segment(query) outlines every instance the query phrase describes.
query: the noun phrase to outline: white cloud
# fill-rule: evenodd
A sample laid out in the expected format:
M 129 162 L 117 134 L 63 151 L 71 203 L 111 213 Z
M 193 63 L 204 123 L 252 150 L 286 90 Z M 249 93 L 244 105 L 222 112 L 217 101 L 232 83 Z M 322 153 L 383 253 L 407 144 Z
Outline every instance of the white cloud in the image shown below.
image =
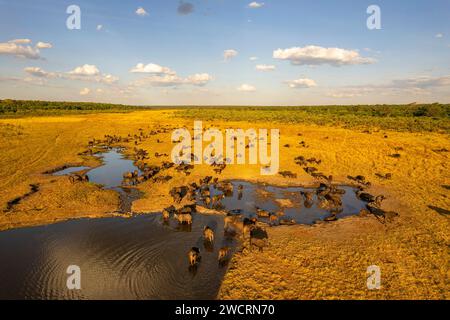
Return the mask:
M 30 46 L 21 45 L 17 43 L 13 42 L 9 42 L 5 43 L 0 43 L 0 54 L 8 55 L 12 55 L 16 57 L 32 59 L 40 59 L 40 54 L 39 49 L 35 48 L 33 48 Z M 15 41 L 17 40 L 12 40 Z
M 264 3 L 259 3 L 255 1 L 248 4 L 249 9 L 250 8 L 255 9 L 260 8 L 264 6 Z
M 95 65 L 91 65 L 85 64 L 85 65 L 78 67 L 71 71 L 67 72 L 48 72 L 38 67 L 28 67 L 23 70 L 33 76 L 41 78 L 55 78 L 68 80 L 85 81 L 102 83 L 110 85 L 118 82 L 119 78 L 110 74 L 102 74 L 99 70 Z
M 213 77 L 206 73 L 198 73 L 200 74 L 195 74 L 187 77 L 185 81 L 187 83 L 200 86 L 204 85 L 210 81 L 211 81 Z
M 170 68 L 159 65 L 154 63 L 150 63 L 146 65 L 142 63 L 139 63 L 129 71 L 133 73 L 138 73 L 149 74 L 149 76 L 136 80 L 131 85 L 141 87 L 149 85 L 152 86 L 160 86 L 167 87 L 171 86 L 188 85 L 202 86 L 206 84 L 211 81 L 213 77 L 207 73 L 198 73 L 190 75 L 185 78 L 178 76 L 176 72 Z
M 96 77 L 95 81 L 100 82 L 107 84 L 111 84 L 116 83 L 119 79 L 119 78 L 110 74 L 103 74 L 99 77 Z
M 55 73 L 51 73 L 47 72 L 41 68 L 39 67 L 28 67 L 24 68 L 24 71 L 36 77 L 47 78 L 53 78 L 57 76 Z
M 9 43 L 22 44 L 30 44 L 32 41 L 29 39 L 16 39 L 8 41 Z
M 118 82 L 119 78 L 110 74 L 102 74 L 95 65 L 83 65 L 85 66 L 78 67 L 71 71 L 67 73 L 58 73 L 59 77 L 64 79 L 80 81 L 85 81 L 103 83 L 109 85 L 113 84 Z
M 12 55 L 16 57 L 22 58 L 33 59 L 40 59 L 40 50 L 38 49 L 43 49 L 52 48 L 52 44 L 43 42 L 38 42 L 35 47 L 31 46 L 32 41 L 29 39 L 14 39 L 7 42 L 0 43 L 0 54 L 7 55 Z
M 314 80 L 306 78 L 301 78 L 303 79 L 299 79 L 286 81 L 284 82 L 287 83 L 290 88 L 307 88 L 316 87 L 317 85 L 317 84 Z
M 273 65 L 266 65 L 262 64 L 264 65 L 256 65 L 255 68 L 256 70 L 265 72 L 269 71 L 273 71 L 277 68 Z
M 444 35 L 441 33 L 439 33 L 435 35 L 435 38 L 443 38 Z
M 51 43 L 39 42 L 36 44 L 36 48 L 41 49 L 48 49 L 53 47 Z
M 144 8 L 143 7 L 139 7 L 136 11 L 135 13 L 140 16 L 147 16 L 148 14 Z
M 101 31 L 103 29 L 103 25 L 99 24 L 100 25 L 97 25 L 96 29 L 97 31 Z
M 258 60 L 258 57 L 254 56 L 253 56 L 249 58 L 250 61 L 254 61 Z
M 227 61 L 237 56 L 238 54 L 238 52 L 236 50 L 232 49 L 226 49 L 228 50 L 224 50 L 223 56 L 225 61 Z
M 243 84 L 237 88 L 238 91 L 245 92 L 252 92 L 256 91 L 256 88 L 254 86 L 247 84 Z
M 69 74 L 83 76 L 94 76 L 99 74 L 100 72 L 98 68 L 94 65 L 85 64 L 85 65 L 77 67 L 73 70 L 69 72 Z
M 376 59 L 361 57 L 358 51 L 338 48 L 327 48 L 311 45 L 304 47 L 295 47 L 284 49 L 278 49 L 273 51 L 273 59 L 289 60 L 294 65 L 318 65 L 327 64 L 335 66 L 349 65 L 368 64 L 376 62 Z
M 157 64 L 151 63 L 145 65 L 142 63 L 138 63 L 135 67 L 130 70 L 130 72 L 135 73 L 140 73 L 161 74 L 175 74 L 175 72 L 170 69 L 171 68 L 161 66 Z
M 92 91 L 88 88 L 83 88 L 79 93 L 79 94 L 85 96 L 83 95 L 87 95 Z

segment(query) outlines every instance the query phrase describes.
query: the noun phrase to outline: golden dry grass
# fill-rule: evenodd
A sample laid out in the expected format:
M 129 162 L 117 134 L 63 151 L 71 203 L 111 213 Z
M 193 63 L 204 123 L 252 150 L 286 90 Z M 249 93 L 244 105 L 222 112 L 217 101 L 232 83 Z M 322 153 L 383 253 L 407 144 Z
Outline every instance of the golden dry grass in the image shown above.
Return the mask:
M 429 209 L 429 205 L 450 210 L 449 190 L 444 187 L 450 185 L 449 153 L 432 151 L 439 149 L 450 149 L 448 135 L 435 133 L 411 133 L 388 131 L 365 133 L 355 130 L 324 126 L 241 122 L 217 122 L 213 124 L 219 128 L 269 128 L 280 127 L 280 170 L 289 170 L 298 174 L 297 179 L 287 179 L 280 176 L 259 176 L 259 166 L 227 166 L 220 179 L 242 179 L 268 182 L 274 184 L 312 184 L 316 181 L 305 173 L 293 160 L 296 156 L 315 157 L 323 161 L 318 167 L 321 172 L 332 175 L 337 182 L 348 183 L 347 175 L 364 175 L 372 184 L 369 193 L 387 195 L 384 208 L 399 212 L 400 216 L 392 223 L 384 225 L 372 217 L 354 217 L 312 227 L 300 226 L 269 228 L 270 247 L 262 253 L 247 250 L 234 256 L 223 283 L 219 298 L 269 299 L 418 298 L 423 299 L 432 298 L 447 299 L 449 294 L 449 273 L 448 269 L 449 225 L 448 216 Z M 177 128 L 185 125 L 192 129 L 192 121 L 174 117 L 171 109 L 117 114 L 93 114 L 77 116 L 47 117 L 0 120 L 0 203 L 5 209 L 7 202 L 28 192 L 30 184 L 39 184 L 40 191 L 23 200 L 9 212 L 0 212 L 0 230 L 15 227 L 42 224 L 69 218 L 106 216 L 118 208 L 118 195 L 89 183 L 70 184 L 67 178 L 41 174 L 47 170 L 64 164 L 99 165 L 95 159 L 77 155 L 85 150 L 88 140 L 108 134 L 124 135 L 137 133 L 139 128 L 150 130 L 162 125 Z M 167 194 L 171 187 L 185 184 L 214 173 L 209 166 L 199 165 L 187 176 L 172 169 L 166 172 L 174 177 L 168 184 L 155 184 L 149 181 L 139 186 L 146 196 L 132 204 L 134 212 L 153 212 L 173 203 Z M 157 152 L 170 154 L 172 147 L 169 133 L 152 136 L 137 146 L 150 152 L 149 164 L 159 164 L 169 157 L 156 158 L 152 155 Z M 382 289 L 373 291 L 366 290 L 366 268 L 374 263 L 382 269 Z M 388 173 L 392 173 L 392 180 L 382 180 L 375 173 Z M 130 143 L 126 152 L 131 155 L 134 144 Z M 309 148 L 298 145 L 303 139 Z M 401 158 L 389 157 L 398 152 Z M 157 143 L 155 139 L 161 139 L 165 143 Z M 290 143 L 290 148 L 282 147 Z

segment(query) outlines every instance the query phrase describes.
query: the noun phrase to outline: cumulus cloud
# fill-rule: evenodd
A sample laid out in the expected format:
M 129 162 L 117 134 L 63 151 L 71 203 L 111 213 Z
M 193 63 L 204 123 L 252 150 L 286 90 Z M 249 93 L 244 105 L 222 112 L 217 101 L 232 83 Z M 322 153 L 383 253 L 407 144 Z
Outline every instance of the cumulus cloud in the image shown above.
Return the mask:
M 18 44 L 14 42 L 9 42 L 5 43 L 0 43 L 0 54 L 7 55 L 12 55 L 16 57 L 32 59 L 38 59 L 40 58 L 40 54 L 39 49 L 34 48 L 30 46 L 26 46 Z
M 253 56 L 249 58 L 250 61 L 254 61 L 258 60 L 258 57 L 254 56 Z
M 354 50 L 349 50 L 338 48 L 325 48 L 323 47 L 310 45 L 305 47 L 295 47 L 284 49 L 278 49 L 273 51 L 273 59 L 289 60 L 294 65 L 320 65 L 327 64 L 335 66 L 369 64 L 376 62 L 375 59 L 371 58 L 361 57 L 358 51 Z
M 58 77 L 63 79 L 70 80 L 83 81 L 92 82 L 96 82 L 105 84 L 110 85 L 115 83 L 118 82 L 119 78 L 110 74 L 100 74 L 102 73 L 94 74 L 78 74 L 70 72 L 68 73 L 58 73 Z
M 256 65 L 255 68 L 256 70 L 265 72 L 272 71 L 273 71 L 277 68 L 273 65 L 267 65 L 264 64 L 260 65 Z
M 39 49 L 43 49 L 52 48 L 52 46 L 50 43 L 38 42 L 35 47 L 31 46 L 32 41 L 29 39 L 14 39 L 7 42 L 0 43 L 0 55 L 10 55 L 21 58 L 32 59 L 36 60 L 41 58 Z
M 306 78 L 302 78 L 300 79 L 285 81 L 285 83 L 291 88 L 307 88 L 316 87 L 317 85 L 315 81 L 311 79 Z
M 22 44 L 30 44 L 33 42 L 29 39 L 16 39 L 8 41 L 9 43 Z
M 264 6 L 264 3 L 261 2 L 261 3 L 255 1 L 248 4 L 249 9 L 250 8 L 255 9 L 260 8 Z
M 28 67 L 24 68 L 24 71 L 31 75 L 36 77 L 47 78 L 53 78 L 57 76 L 55 73 L 50 73 L 46 71 L 39 67 Z
M 97 25 L 96 29 L 97 31 L 101 31 L 103 29 L 103 25 L 99 24 L 100 25 Z
M 110 74 L 102 74 L 96 66 L 94 65 L 85 64 L 85 65 L 77 67 L 69 72 L 48 72 L 38 67 L 28 67 L 23 70 L 34 77 L 43 78 L 48 78 L 46 79 L 55 78 L 69 80 L 85 81 L 102 83 L 110 85 L 118 82 L 119 78 Z
M 88 88 L 83 88 L 79 93 L 79 94 L 85 96 L 83 95 L 87 95 L 92 91 Z
M 36 48 L 41 49 L 47 49 L 52 48 L 52 44 L 51 43 L 39 42 L 36 44 Z
M 148 14 L 146 10 L 143 7 L 139 7 L 135 12 L 137 15 L 142 16 L 147 16 Z
M 256 88 L 254 86 L 247 84 L 243 84 L 237 88 L 238 91 L 245 92 L 252 92 L 256 91 Z
M 161 74 L 175 74 L 175 72 L 170 69 L 171 68 L 161 66 L 157 64 L 151 63 L 145 65 L 142 63 L 138 63 L 135 67 L 130 70 L 130 72 L 135 73 L 140 73 Z
M 188 76 L 184 78 L 177 75 L 175 71 L 169 68 L 153 63 L 145 64 L 139 63 L 129 71 L 132 73 L 137 73 L 148 74 L 148 76 L 140 79 L 135 80 L 132 84 L 132 86 L 142 87 L 150 85 L 151 86 L 170 87 L 184 85 L 204 86 L 214 78 L 207 73 L 198 73 Z
M 119 79 L 119 78 L 110 74 L 104 74 L 99 77 L 97 77 L 96 76 L 95 81 L 107 84 L 111 84 L 116 83 Z
M 226 49 L 228 50 L 224 50 L 223 56 L 225 61 L 227 61 L 237 56 L 238 54 L 238 52 L 236 50 L 232 49 Z
M 208 82 L 212 80 L 212 76 L 206 73 L 198 73 L 200 74 L 195 74 L 187 77 L 185 81 L 187 83 L 195 85 L 200 86 L 207 84 Z
M 193 12 L 194 8 L 194 5 L 188 2 L 184 2 L 182 0 L 178 6 L 177 10 L 178 14 L 183 15 L 187 15 Z
M 441 33 L 439 33 L 435 35 L 435 38 L 443 38 L 443 34 Z
M 98 68 L 94 65 L 85 64 L 85 65 L 77 67 L 68 73 L 70 74 L 82 76 L 91 76 L 98 75 L 100 72 Z

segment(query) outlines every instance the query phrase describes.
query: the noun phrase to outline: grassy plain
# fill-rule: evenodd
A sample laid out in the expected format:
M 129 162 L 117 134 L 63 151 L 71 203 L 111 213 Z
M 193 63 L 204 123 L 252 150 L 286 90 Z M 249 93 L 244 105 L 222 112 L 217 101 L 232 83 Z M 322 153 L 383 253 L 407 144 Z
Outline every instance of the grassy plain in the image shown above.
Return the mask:
M 90 183 L 71 184 L 67 178 L 42 174 L 47 170 L 66 164 L 96 166 L 100 162 L 93 157 L 78 155 L 86 149 L 87 142 L 93 138 L 102 139 L 105 134 L 125 136 L 138 133 L 140 128 L 148 131 L 163 126 L 169 129 L 183 127 L 192 128 L 194 119 L 204 120 L 204 127 L 211 125 L 220 128 L 280 128 L 280 170 L 289 170 L 297 174 L 297 178 L 287 179 L 280 176 L 259 176 L 260 166 L 229 165 L 223 172 L 219 179 L 242 179 L 280 184 L 309 185 L 317 182 L 293 162 L 296 156 L 314 157 L 323 161 L 318 167 L 321 172 L 333 175 L 335 182 L 348 183 L 347 175 L 364 175 L 372 184 L 369 193 L 387 195 L 383 208 L 396 211 L 401 215 L 391 223 L 383 224 L 374 217 L 353 217 L 311 227 L 299 226 L 269 228 L 270 247 L 262 252 L 246 250 L 235 255 L 225 277 L 219 297 L 226 299 L 360 299 L 365 298 L 410 299 L 449 299 L 449 224 L 450 192 L 448 115 L 436 114 L 425 117 L 406 116 L 385 122 L 377 115 L 368 115 L 364 122 L 350 115 L 302 116 L 302 111 L 291 111 L 255 110 L 225 112 L 219 108 L 206 111 L 166 109 L 160 110 L 130 111 L 126 113 L 92 113 L 79 115 L 31 116 L 0 119 L 0 230 L 53 222 L 71 218 L 108 216 L 118 208 L 119 202 L 117 194 Z M 172 202 L 167 193 L 171 187 L 185 184 L 214 173 L 210 166 L 202 165 L 195 167 L 189 177 L 170 169 L 167 173 L 174 177 L 169 183 L 157 184 L 148 181 L 138 186 L 145 196 L 133 204 L 133 211 L 143 213 L 158 211 Z M 151 137 L 135 146 L 149 151 L 148 164 L 159 164 L 170 157 L 155 158 L 154 152 L 171 154 L 170 131 Z M 380 266 L 382 273 L 382 288 L 378 290 L 366 290 L 366 268 L 374 264 Z M 9 209 L 8 204 L 30 192 L 30 184 L 38 185 L 39 191 L 24 198 Z M 377 173 L 391 173 L 393 178 L 386 180 L 378 177 Z M 133 154 L 134 143 L 124 144 L 129 155 Z M 300 146 L 299 141 L 304 141 L 307 147 Z M 401 154 L 396 159 L 392 154 Z

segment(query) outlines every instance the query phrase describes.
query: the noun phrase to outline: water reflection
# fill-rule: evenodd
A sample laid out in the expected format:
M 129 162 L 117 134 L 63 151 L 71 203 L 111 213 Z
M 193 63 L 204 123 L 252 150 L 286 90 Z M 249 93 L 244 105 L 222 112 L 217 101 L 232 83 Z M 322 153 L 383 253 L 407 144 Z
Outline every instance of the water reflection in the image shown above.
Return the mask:
M 262 185 L 244 181 L 232 180 L 233 192 L 226 195 L 220 202 L 219 208 L 229 211 L 240 212 L 248 217 L 255 216 L 256 207 L 275 213 L 281 211 L 284 213 L 284 217 L 290 217 L 300 224 L 312 224 L 318 220 L 322 220 L 331 214 L 329 210 L 323 209 L 318 206 L 319 200 L 317 195 L 315 189 L 299 187 L 281 187 L 266 185 Z M 342 218 L 351 215 L 358 214 L 361 209 L 365 208 L 366 203 L 357 198 L 353 188 L 348 186 L 342 186 L 339 188 L 345 190 L 345 194 L 342 195 L 342 207 L 337 217 Z M 213 185 L 210 186 L 211 199 L 215 196 L 219 195 L 223 193 Z M 312 201 L 305 201 L 300 192 L 307 192 L 311 193 Z M 213 200 L 209 206 L 213 206 Z M 241 191 L 239 187 L 242 186 Z
M 216 297 L 225 269 L 217 262 L 218 250 L 223 246 L 235 247 L 236 240 L 223 237 L 223 221 L 222 217 L 195 215 L 191 233 L 178 229 L 174 220 L 163 226 L 161 215 L 149 215 L 129 219 L 113 218 L 71 221 L 45 226 L 5 231 L 0 234 L 0 299 L 68 299 L 72 298 L 83 299 L 212 299 Z M 74 264 L 80 266 L 82 290 L 66 290 L 67 275 L 66 267 Z M 192 246 L 200 247 L 202 259 L 196 270 L 189 270 L 187 253 Z M 202 231 L 205 224 L 216 230 L 216 237 L 214 245 L 206 251 L 203 245 Z

